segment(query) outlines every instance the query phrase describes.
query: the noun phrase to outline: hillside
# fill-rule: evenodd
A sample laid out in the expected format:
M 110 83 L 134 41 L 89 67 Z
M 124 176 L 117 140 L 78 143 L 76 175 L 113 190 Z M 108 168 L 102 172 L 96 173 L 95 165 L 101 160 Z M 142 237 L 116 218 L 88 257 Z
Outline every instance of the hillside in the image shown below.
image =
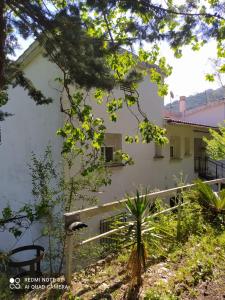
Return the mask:
M 200 106 L 201 106 L 209 102 L 217 101 L 218 100 L 222 100 L 225 96 L 225 88 L 223 87 L 222 87 L 215 90 L 209 89 L 203 92 L 193 95 L 186 97 L 186 106 L 187 110 Z M 178 104 L 179 102 L 180 101 L 176 100 L 171 103 L 172 104 L 168 104 L 165 106 L 168 110 L 169 109 L 174 112 L 179 112 L 179 108 Z
M 108 250 L 112 253 L 84 268 L 76 271 L 73 275 L 71 284 L 62 289 L 57 286 L 65 283 L 63 275 L 56 279 L 56 286 L 43 285 L 39 288 L 31 285 L 30 290 L 13 291 L 9 290 L 7 277 L 0 279 L 0 300 L 98 300 L 102 299 L 117 300 L 192 300 L 209 300 L 224 299 L 225 291 L 225 200 L 225 189 L 217 194 L 218 199 L 215 203 L 215 195 L 213 189 L 199 181 L 195 189 L 182 192 L 183 203 L 170 209 L 163 199 L 156 199 L 155 204 L 155 212 L 150 218 L 145 216 L 141 218 L 143 231 L 137 232 L 137 223 L 128 223 L 133 227 L 127 227 L 112 239 L 110 244 L 88 244 L 86 250 L 82 247 L 76 250 L 76 255 L 72 264 L 79 264 L 80 260 L 86 261 L 95 255 L 97 247 L 102 247 L 104 255 Z M 137 248 L 137 237 L 142 240 L 141 247 L 141 260 Z M 143 202 L 137 202 L 143 206 Z M 24 282 L 20 281 L 23 287 Z M 112 241 L 117 242 L 112 245 Z

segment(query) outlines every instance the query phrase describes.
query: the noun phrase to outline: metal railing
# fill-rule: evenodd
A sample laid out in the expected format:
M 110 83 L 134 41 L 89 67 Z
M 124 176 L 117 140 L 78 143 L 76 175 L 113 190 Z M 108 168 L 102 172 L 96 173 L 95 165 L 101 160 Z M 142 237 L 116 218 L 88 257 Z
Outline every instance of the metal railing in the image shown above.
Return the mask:
M 225 174 L 225 164 L 219 161 L 215 161 L 207 157 L 201 158 L 203 157 L 195 157 L 194 160 L 194 169 L 196 173 L 197 171 L 199 175 L 203 177 L 206 176 L 204 177 L 210 176 L 216 179 L 219 178 L 223 178 Z
M 74 232 L 71 228 L 71 225 L 80 223 L 85 222 L 88 218 L 92 218 L 98 215 L 100 215 L 106 212 L 111 212 L 116 209 L 124 209 L 124 205 L 127 201 L 127 199 L 120 200 L 104 204 L 97 206 L 95 206 L 80 210 L 67 213 L 64 214 L 66 235 L 66 253 L 65 257 L 66 261 L 65 270 L 65 278 L 67 283 L 70 284 L 72 275 L 72 257 L 73 247 L 77 248 L 88 243 L 104 238 L 107 236 L 115 234 L 117 232 L 122 230 L 131 225 L 127 224 L 120 226 L 119 227 L 97 235 L 89 238 L 83 241 L 77 243 L 73 246 L 73 240 Z M 183 191 L 189 190 L 195 187 L 196 183 L 183 186 L 155 192 L 139 196 L 141 197 L 145 197 L 147 196 L 149 200 L 155 199 L 158 197 L 162 197 L 175 196 Z M 221 187 L 221 183 L 225 183 L 225 178 L 221 178 L 204 182 L 210 185 L 214 185 L 217 184 L 220 191 Z M 180 206 L 186 205 L 187 203 L 183 203 L 156 213 L 151 215 L 153 218 L 159 215 L 176 209 Z M 132 198 L 135 199 L 135 197 Z

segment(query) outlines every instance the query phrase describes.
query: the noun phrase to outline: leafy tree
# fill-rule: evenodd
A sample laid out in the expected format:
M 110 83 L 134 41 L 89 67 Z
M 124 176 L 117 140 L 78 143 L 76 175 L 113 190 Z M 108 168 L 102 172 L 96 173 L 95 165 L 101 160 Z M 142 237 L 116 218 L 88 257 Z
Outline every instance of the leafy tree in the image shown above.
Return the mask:
M 211 158 L 215 159 L 216 160 L 221 160 L 225 159 L 225 130 L 224 126 L 220 126 L 219 129 L 219 131 L 211 129 L 209 130 L 211 137 L 209 138 L 204 137 L 203 139 L 206 144 L 207 148 L 207 151 Z
M 133 114 L 138 124 L 138 131 L 132 136 L 126 136 L 125 141 L 129 143 L 141 141 L 147 143 L 154 141 L 161 144 L 166 143 L 165 131 L 152 123 L 151 118 L 142 110 L 140 98 L 138 92 L 138 84 L 144 76 L 149 76 L 150 80 L 158 85 L 159 93 L 163 97 L 167 92 L 167 87 L 163 78 L 171 74 L 171 67 L 167 65 L 165 58 L 160 56 L 159 42 L 164 40 L 168 42 L 174 51 L 175 57 L 181 57 L 183 45 L 191 45 L 193 50 L 199 50 L 211 36 L 217 41 L 219 50 L 224 35 L 223 28 L 224 17 L 221 11 L 221 4 L 217 1 L 206 1 L 202 5 L 192 0 L 183 5 L 175 5 L 172 0 L 162 6 L 156 2 L 143 0 L 136 2 L 127 0 L 125 1 L 83 1 L 78 4 L 75 0 L 60 3 L 60 11 L 57 15 L 59 27 L 55 28 L 49 38 L 44 37 L 41 41 L 50 59 L 59 66 L 64 74 L 60 80 L 69 102 L 69 109 L 63 107 L 63 102 L 61 97 L 61 109 L 69 117 L 65 125 L 58 133 L 65 138 L 63 152 L 69 154 L 71 150 L 78 154 L 83 154 L 81 148 L 90 150 L 89 154 L 85 156 L 89 164 L 88 171 L 96 167 L 96 155 L 104 141 L 105 126 L 102 118 L 95 119 L 91 105 L 87 105 L 86 100 L 90 94 L 90 87 L 97 87 L 95 98 L 98 104 L 104 104 L 112 122 L 116 122 L 118 118 L 118 111 L 125 107 Z M 123 95 L 117 98 L 113 95 L 112 87 L 126 86 Z M 71 84 L 76 86 L 77 93 L 70 89 Z M 140 67 L 140 63 L 151 68 L 148 70 Z M 149 50 L 142 46 L 144 42 L 149 44 Z M 123 158 L 131 160 L 126 154 L 122 154 Z M 61 26 L 60 20 L 64 20 L 65 26 Z M 78 125 L 74 126 L 74 119 L 78 120 Z M 139 42 L 138 51 L 133 51 Z M 80 58 L 84 61 L 85 69 L 82 64 Z M 95 68 L 103 73 L 96 73 Z M 85 47 L 88 43 L 92 47 Z M 76 45 L 72 42 L 76 40 Z
M 45 49 L 48 57 L 59 66 L 63 74 L 59 79 L 69 100 L 70 108 L 65 110 L 61 100 L 61 109 L 68 117 L 68 121 L 64 128 L 58 132 L 66 139 L 63 152 L 70 152 L 74 147 L 77 152 L 81 152 L 81 146 L 91 144 L 95 152 L 100 148 L 104 138 L 104 127 L 103 120 L 93 118 L 92 107 L 85 104 L 85 100 L 91 88 L 97 88 L 95 95 L 98 103 L 104 102 L 107 97 L 108 101 L 106 108 L 112 121 L 116 121 L 118 117 L 117 113 L 124 105 L 134 114 L 137 121 L 139 130 L 135 136 L 126 136 L 126 142 L 149 142 L 153 140 L 161 144 L 165 142 L 165 131 L 152 123 L 149 116 L 141 109 L 141 101 L 137 91 L 138 83 L 143 76 L 149 75 L 151 81 L 158 85 L 160 95 L 165 95 L 168 89 L 164 82 L 164 77 L 171 74 L 171 68 L 167 65 L 164 57 L 160 57 L 159 41 L 166 40 L 174 50 L 175 56 L 180 57 L 182 52 L 180 47 L 191 43 L 193 50 L 198 50 L 210 37 L 214 37 L 218 43 L 218 53 L 222 58 L 222 42 L 224 37 L 222 7 L 221 1 L 204 1 L 202 5 L 194 1 L 189 1 L 182 5 L 175 5 L 173 1 L 169 1 L 162 5 L 157 2 L 143 0 L 136 2 L 128 0 L 122 1 L 74 1 L 56 0 L 25 1 L 3 0 L 0 7 L 0 32 L 1 36 L 0 53 L 0 75 L 1 105 L 5 104 L 7 100 L 7 88 L 10 83 L 22 85 L 35 100 L 39 104 L 49 103 L 52 99 L 46 99 L 41 92 L 36 90 L 30 81 L 24 77 L 22 73 L 14 63 L 10 62 L 7 55 L 12 54 L 17 43 L 17 33 L 25 37 L 32 35 L 38 38 Z M 122 98 L 115 99 L 112 92 L 113 88 L 122 84 L 128 87 Z M 75 94 L 69 89 L 72 83 L 77 89 L 82 91 Z M 140 46 L 137 56 L 133 55 L 134 47 L 138 42 Z M 140 67 L 140 63 L 150 65 L 149 72 Z M 79 126 L 75 128 L 71 120 L 76 118 L 80 122 Z M 143 42 L 150 44 L 148 52 L 142 46 Z M 122 47 L 131 52 L 122 51 Z M 136 106 L 138 113 L 134 113 L 135 109 Z
M 158 85 L 159 93 L 163 97 L 167 92 L 168 88 L 163 79 L 172 73 L 171 67 L 167 65 L 165 58 L 160 56 L 160 41 L 167 41 L 178 58 L 182 55 L 182 45 L 191 45 L 194 51 L 200 49 L 211 37 L 217 41 L 218 57 L 222 60 L 225 56 L 224 52 L 225 20 L 223 13 L 224 1 L 207 0 L 200 3 L 194 0 L 178 6 L 171 0 L 159 5 L 158 1 L 142 0 L 138 1 L 126 0 L 77 1 L 73 0 L 42 0 L 34 1 L 2 0 L 0 4 L 0 107 L 8 102 L 7 91 L 9 85 L 22 85 L 37 104 L 46 104 L 52 101 L 35 88 L 30 80 L 25 77 L 20 67 L 9 58 L 18 46 L 18 34 L 25 38 L 29 36 L 36 37 L 44 49 L 48 58 L 58 66 L 62 72 L 62 76 L 57 79 L 62 85 L 60 104 L 62 111 L 67 117 L 64 127 L 57 132 L 64 138 L 63 153 L 80 159 L 82 166 L 81 174 L 87 176 L 98 169 L 102 162 L 99 153 L 101 146 L 104 142 L 106 127 L 102 118 L 95 117 L 92 105 L 87 103 L 87 99 L 92 92 L 96 101 L 100 105 L 104 105 L 111 121 L 116 122 L 118 118 L 118 113 L 124 106 L 131 112 L 137 122 L 137 132 L 132 136 L 126 136 L 125 141 L 129 143 L 136 142 L 148 143 L 152 141 L 161 144 L 166 143 L 165 130 L 151 123 L 151 117 L 143 111 L 138 90 L 138 85 L 143 76 L 148 76 L 151 81 Z M 124 86 L 121 97 L 114 97 L 113 88 Z M 118 155 L 122 161 L 130 163 L 131 159 L 128 154 L 120 152 Z M 68 106 L 64 107 L 63 98 L 64 93 L 68 100 Z M 148 51 L 143 45 L 148 43 Z M 3 119 L 5 115 L 1 113 L 0 118 Z M 221 72 L 225 69 L 221 66 Z M 139 50 L 134 51 L 135 47 Z
M 51 103 L 52 99 L 45 97 L 40 90 L 36 89 L 30 80 L 24 76 L 24 75 L 18 64 L 9 59 L 9 55 L 15 55 L 15 50 L 19 47 L 18 40 L 18 36 L 22 36 L 25 39 L 30 36 L 37 36 L 50 25 L 50 21 L 53 16 L 44 4 L 44 1 L 24 1 L 2 0 L 0 4 L 0 106 L 1 106 L 7 103 L 8 99 L 7 91 L 9 84 L 15 85 L 21 85 L 35 101 L 38 104 L 46 104 Z

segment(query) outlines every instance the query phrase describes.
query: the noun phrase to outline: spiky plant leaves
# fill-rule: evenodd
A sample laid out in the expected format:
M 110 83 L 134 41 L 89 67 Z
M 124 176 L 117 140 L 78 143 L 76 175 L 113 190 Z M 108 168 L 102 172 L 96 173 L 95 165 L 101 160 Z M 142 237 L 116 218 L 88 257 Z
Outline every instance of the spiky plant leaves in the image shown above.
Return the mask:
M 146 265 L 145 260 L 146 262 L 146 250 L 142 234 L 143 224 L 145 221 L 145 217 L 149 209 L 149 204 L 148 200 L 146 196 L 140 196 L 139 191 L 136 191 L 136 195 L 135 199 L 128 198 L 126 205 L 127 209 L 131 214 L 134 221 L 134 230 L 135 228 L 134 243 L 135 243 L 131 252 L 130 257 L 128 261 L 128 271 L 131 278 L 131 285 L 141 286 L 142 282 L 141 274 L 145 269 Z
M 144 197 L 140 195 L 139 191 L 136 191 L 136 198 L 134 199 L 128 198 L 127 203 L 126 201 L 126 206 L 128 210 L 131 214 L 134 219 L 144 219 L 144 218 L 149 210 L 149 202 L 146 196 L 144 196 Z
M 221 213 L 225 214 L 225 190 L 222 190 L 218 193 L 213 192 L 212 188 L 207 184 L 201 181 L 202 180 L 197 180 L 196 183 L 196 193 L 199 204 L 205 208 L 209 209 L 212 213 L 217 215 Z

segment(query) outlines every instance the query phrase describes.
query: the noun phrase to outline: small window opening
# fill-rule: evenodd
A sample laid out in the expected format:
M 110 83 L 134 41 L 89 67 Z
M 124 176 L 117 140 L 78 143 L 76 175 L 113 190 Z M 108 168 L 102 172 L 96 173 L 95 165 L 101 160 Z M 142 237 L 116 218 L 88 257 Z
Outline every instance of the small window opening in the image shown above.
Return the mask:
M 101 147 L 101 154 L 104 159 L 105 162 L 112 162 L 114 157 L 113 158 L 113 154 L 114 150 L 113 147 L 109 146 L 105 146 Z

